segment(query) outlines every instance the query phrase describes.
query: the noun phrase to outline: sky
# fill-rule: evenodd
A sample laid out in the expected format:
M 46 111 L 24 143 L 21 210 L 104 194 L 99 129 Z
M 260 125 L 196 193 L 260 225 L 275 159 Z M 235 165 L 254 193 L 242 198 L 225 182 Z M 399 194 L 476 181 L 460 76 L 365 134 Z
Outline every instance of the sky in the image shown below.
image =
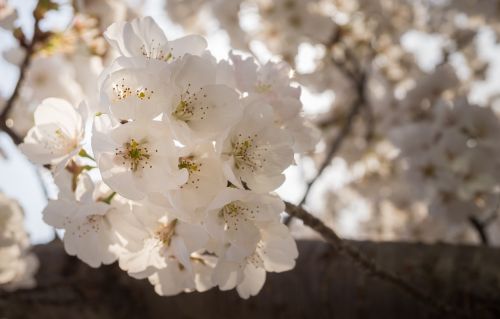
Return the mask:
M 43 222 L 41 213 L 47 202 L 47 198 L 41 183 L 48 187 L 50 196 L 54 196 L 56 192 L 51 182 L 50 175 L 47 171 L 37 168 L 30 164 L 3 133 L 0 133 L 0 147 L 8 154 L 8 158 L 0 160 L 0 191 L 19 201 L 26 214 L 26 226 L 33 243 L 42 243 L 51 240 L 54 235 L 54 230 Z M 473 101 L 484 102 L 487 96 L 498 90 L 500 79 L 500 48 L 495 44 L 493 33 L 485 29 L 480 35 L 478 41 L 485 58 L 491 61 L 492 65 L 488 73 L 489 81 L 477 85 L 471 95 Z M 410 32 L 404 36 L 402 42 L 406 50 L 414 52 L 423 70 L 431 70 L 440 60 L 440 48 L 443 40 L 438 36 L 414 32 Z M 305 190 L 304 176 L 310 176 L 314 174 L 314 164 L 309 160 L 301 161 L 301 166 L 294 166 L 286 171 L 287 180 L 278 192 L 283 199 L 293 202 L 298 202 Z M 184 35 L 183 29 L 171 23 L 162 7 L 163 0 L 146 0 L 145 14 L 153 17 L 164 30 L 168 38 L 176 38 Z M 4 97 L 9 96 L 15 84 L 18 74 L 17 68 L 0 59 L 0 69 L 2 73 L 0 80 L 0 94 Z M 302 99 L 304 103 L 305 112 L 312 114 L 327 111 L 332 96 L 316 96 L 303 89 Z M 216 57 L 220 59 L 226 57 L 230 49 L 228 38 L 223 31 L 213 31 L 207 37 L 209 48 Z M 315 188 L 334 190 L 342 185 L 343 178 L 339 173 L 342 169 L 342 162 L 335 162 L 335 167 L 327 169 L 323 177 L 315 184 Z M 21 26 L 25 27 L 32 24 L 31 12 L 35 4 L 35 0 L 16 1 L 12 0 L 8 2 L 19 8 Z M 57 15 L 51 17 L 45 27 L 63 29 L 67 24 L 71 16 L 70 8 L 63 6 L 61 11 Z M 0 52 L 15 45 L 15 40 L 5 31 L 0 29 Z M 313 55 L 305 45 L 299 66 L 304 69 L 308 68 Z M 311 203 L 317 203 L 318 209 L 322 204 L 321 192 L 311 192 Z M 452 58 L 460 73 L 465 75 L 467 71 L 463 66 L 459 56 Z M 271 57 L 267 52 L 257 52 L 263 62 Z M 345 227 L 355 230 L 354 219 L 347 221 Z M 31 34 L 31 29 L 25 28 L 26 34 Z

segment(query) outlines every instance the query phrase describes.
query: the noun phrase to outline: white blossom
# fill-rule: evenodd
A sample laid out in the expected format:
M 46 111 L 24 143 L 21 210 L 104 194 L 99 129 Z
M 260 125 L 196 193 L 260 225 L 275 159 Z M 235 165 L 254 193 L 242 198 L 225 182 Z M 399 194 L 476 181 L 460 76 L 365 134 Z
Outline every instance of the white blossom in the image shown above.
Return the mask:
M 206 42 L 202 37 L 194 35 L 188 36 L 172 41 L 168 41 L 165 35 L 155 21 L 150 17 L 136 18 L 130 22 L 118 22 L 111 25 L 106 31 L 104 35 L 112 47 L 118 51 L 122 56 L 131 57 L 143 57 L 148 60 L 171 61 L 175 60 L 183 56 L 187 53 L 195 55 L 201 54 L 207 46 Z
M 182 155 L 175 145 L 169 128 L 164 122 L 152 121 L 134 121 L 123 124 L 112 125 L 107 115 L 100 115 L 96 120 L 92 143 L 98 165 L 104 182 L 121 195 L 127 198 L 137 200 L 144 198 L 150 193 L 160 192 L 178 187 L 186 182 L 188 178 L 188 169 L 178 169 L 178 159 Z
M 118 220 L 127 214 L 128 206 L 124 200 L 115 199 L 108 204 L 103 201 L 110 194 L 101 194 L 95 189 L 94 184 L 90 177 L 85 173 L 78 175 L 75 186 L 71 173 L 64 171 L 56 176 L 55 181 L 59 188 L 59 194 L 57 200 L 50 200 L 43 212 L 43 220 L 48 224 L 56 228 L 65 230 L 63 239 L 66 252 L 77 257 L 92 267 L 98 267 L 102 264 L 110 264 L 118 258 L 112 251 L 114 245 L 117 245 L 119 241 L 113 228 L 114 220 Z
M 34 287 L 36 284 L 34 276 L 39 267 L 39 263 L 37 257 L 33 253 L 29 252 L 30 245 L 28 236 L 23 225 L 24 218 L 22 210 L 17 203 L 13 200 L 0 193 L 0 289 L 12 291 L 13 290 Z
M 85 124 L 87 116 L 87 105 L 83 102 L 76 108 L 66 101 L 61 99 L 53 98 L 47 98 L 37 108 L 34 115 L 35 119 L 35 126 L 29 131 L 20 148 L 27 157 L 35 163 L 40 164 L 65 165 L 67 161 L 77 154 L 81 149 L 84 137 Z
M 143 59 L 122 57 L 115 60 L 111 66 L 103 72 L 100 86 L 101 90 L 101 103 L 104 112 L 110 112 L 117 118 L 122 120 L 139 119 L 153 119 L 161 113 L 167 102 L 167 97 L 166 90 L 169 86 L 171 72 L 167 64 L 159 63 L 146 63 Z
M 172 86 L 168 88 L 169 98 L 165 114 L 178 138 L 182 141 L 194 139 L 213 139 L 224 132 L 241 118 L 242 110 L 237 92 L 228 86 L 216 83 L 217 65 L 213 57 L 206 54 L 200 57 L 187 54 L 176 63 L 172 81 Z
M 272 109 L 268 106 L 254 103 L 246 106 L 245 114 L 241 122 L 235 125 L 222 144 L 221 154 L 224 161 L 226 175 L 229 181 L 240 188 L 246 187 L 257 192 L 269 192 L 279 187 L 284 181 L 283 171 L 294 163 L 292 144 L 292 139 L 286 132 L 276 127 L 273 121 Z
M 222 257 L 229 260 L 238 262 L 252 254 L 261 238 L 259 229 L 263 225 L 271 223 L 279 223 L 280 215 L 284 210 L 284 204 L 280 199 L 270 195 L 261 195 L 253 192 L 231 188 L 227 188 L 217 196 L 207 209 L 205 224 L 208 232 L 216 241 L 229 244 L 229 247 Z

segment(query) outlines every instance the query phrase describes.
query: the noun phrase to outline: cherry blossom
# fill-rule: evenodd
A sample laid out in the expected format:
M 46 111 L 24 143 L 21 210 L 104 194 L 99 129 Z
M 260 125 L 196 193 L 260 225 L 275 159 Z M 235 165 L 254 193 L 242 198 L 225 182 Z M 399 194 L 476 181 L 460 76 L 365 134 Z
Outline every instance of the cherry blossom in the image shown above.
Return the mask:
M 120 22 L 112 24 L 106 31 L 104 35 L 112 47 L 116 49 L 122 56 L 131 57 L 142 57 L 149 60 L 172 61 L 177 59 L 183 56 L 187 53 L 197 55 L 201 54 L 207 46 L 206 42 L 202 37 L 194 35 L 188 36 L 178 39 L 172 41 L 168 41 L 164 33 L 154 20 L 150 17 L 133 19 L 131 22 Z
M 19 147 L 27 157 L 35 163 L 40 164 L 65 165 L 67 161 L 77 154 L 81 149 L 84 137 L 85 122 L 87 117 L 87 113 L 86 104 L 83 102 L 76 108 L 67 101 L 55 98 L 47 98 L 37 108 L 35 112 L 35 126 L 28 133 L 23 144 Z

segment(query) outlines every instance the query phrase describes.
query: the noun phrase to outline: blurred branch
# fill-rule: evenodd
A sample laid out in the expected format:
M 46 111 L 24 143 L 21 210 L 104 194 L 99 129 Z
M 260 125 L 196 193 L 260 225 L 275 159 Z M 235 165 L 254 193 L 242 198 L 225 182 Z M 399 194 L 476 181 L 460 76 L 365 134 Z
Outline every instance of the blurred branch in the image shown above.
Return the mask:
M 490 245 L 489 244 L 489 240 L 486 231 L 486 225 L 478 220 L 478 219 L 472 216 L 470 218 L 469 216 L 469 221 L 474 229 L 476 230 L 480 239 L 482 244 L 486 246 Z
M 323 173 L 325 169 L 329 166 L 333 158 L 338 151 L 341 147 L 344 141 L 350 133 L 355 119 L 359 113 L 364 103 L 364 85 L 365 81 L 363 75 L 359 82 L 357 87 L 358 95 L 356 99 L 353 103 L 348 114 L 346 119 L 339 133 L 331 145 L 327 154 L 324 160 L 320 166 L 316 175 L 312 180 L 308 182 L 306 190 L 299 204 L 300 205 L 304 204 L 309 194 L 312 187 L 318 179 Z
M 39 27 L 39 23 L 43 16 L 40 12 L 40 2 L 33 13 L 34 19 L 33 39 L 27 44 L 23 34 L 19 40 L 20 44 L 25 50 L 25 55 L 19 67 L 19 77 L 13 92 L 12 94 L 5 104 L 0 114 L 0 130 L 8 134 L 16 145 L 20 144 L 22 142 L 22 138 L 14 132 L 12 128 L 7 125 L 8 116 L 11 111 L 20 92 L 28 68 L 31 62 L 31 60 L 35 51 L 35 47 L 37 43 L 42 37 L 42 33 Z
M 347 256 L 361 268 L 366 270 L 370 274 L 375 277 L 392 284 L 398 287 L 420 302 L 433 308 L 444 314 L 453 315 L 459 317 L 470 318 L 469 314 L 460 313 L 454 308 L 432 297 L 428 294 L 422 291 L 408 282 L 399 275 L 380 268 L 375 262 L 342 239 L 336 234 L 334 230 L 325 225 L 322 221 L 309 213 L 303 207 L 294 205 L 285 201 L 286 207 L 286 211 L 289 215 L 297 218 L 303 221 L 303 223 L 317 232 L 330 244 L 340 252 Z
M 12 140 L 16 145 L 20 144 L 22 142 L 22 138 L 9 127 L 7 125 L 5 120 L 1 119 L 0 120 L 0 131 L 2 131 L 6 133 Z
M 332 61 L 337 68 L 346 78 L 350 80 L 355 88 L 356 97 L 352 103 L 346 118 L 337 136 L 333 141 L 326 155 L 324 160 L 321 164 L 315 177 L 307 183 L 306 190 L 298 205 L 303 205 L 306 201 L 312 187 L 330 164 L 333 158 L 341 147 L 344 141 L 349 135 L 352 129 L 356 117 L 360 114 L 360 110 L 366 105 L 365 95 L 366 77 L 366 73 L 361 64 L 350 50 L 346 50 L 347 56 L 354 66 L 354 71 L 349 69 L 346 63 L 341 63 L 337 61 L 332 57 Z M 368 130 L 366 136 L 367 140 L 371 140 L 374 124 L 372 110 L 367 108 L 366 113 Z M 342 29 L 339 28 L 332 36 L 326 47 L 330 48 L 342 40 Z M 283 222 L 288 225 L 292 219 L 288 215 Z
M 500 206 L 500 200 L 498 200 L 496 205 L 494 209 L 492 209 L 490 216 L 483 220 L 480 220 L 473 216 L 470 216 L 468 220 L 473 228 L 477 232 L 482 244 L 486 246 L 490 245 L 489 244 L 489 241 L 488 234 L 486 230 L 487 227 L 498 218 L 498 210 Z

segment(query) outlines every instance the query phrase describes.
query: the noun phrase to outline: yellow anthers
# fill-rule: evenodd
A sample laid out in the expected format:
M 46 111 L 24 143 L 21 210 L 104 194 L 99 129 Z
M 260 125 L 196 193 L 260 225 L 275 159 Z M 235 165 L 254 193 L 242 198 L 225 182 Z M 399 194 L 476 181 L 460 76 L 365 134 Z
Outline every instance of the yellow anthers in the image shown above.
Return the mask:
M 251 139 L 247 139 L 243 141 L 238 141 L 234 143 L 233 144 L 233 153 L 236 158 L 244 158 L 246 157 L 249 150 L 252 146 L 253 144 Z
M 58 128 L 58 129 L 55 130 L 56 137 L 57 135 L 59 138 L 63 138 L 64 136 L 62 130 Z
M 136 94 L 137 98 L 141 99 L 142 100 L 146 100 L 144 99 L 150 100 L 152 95 L 153 95 L 154 91 L 147 89 L 149 88 L 144 88 L 142 89 L 138 89 L 136 90 Z
M 201 171 L 200 170 L 201 164 L 199 164 L 194 161 L 193 162 L 193 157 L 182 157 L 184 158 L 179 158 L 179 162 L 178 167 L 180 169 L 187 169 L 190 174 Z
M 82 225 L 79 226 L 71 233 L 79 238 L 82 238 L 86 236 L 90 233 L 92 232 L 94 233 L 98 233 L 101 229 L 100 223 L 104 217 L 101 215 L 88 215 L 90 216 L 86 216 L 86 218 Z M 72 223 L 69 221 L 65 222 L 68 223 Z
M 178 167 L 180 169 L 187 169 L 187 170 L 189 174 L 189 178 L 186 184 L 180 186 L 181 190 L 182 189 L 187 186 L 189 187 L 193 187 L 198 190 L 200 181 L 200 176 L 199 176 L 195 174 L 201 171 L 202 163 L 198 162 L 194 160 L 194 156 L 189 156 L 187 157 L 183 157 L 179 158 L 179 162 Z
M 232 202 L 230 203 L 225 205 L 219 212 L 219 217 L 220 217 L 226 220 L 228 216 L 229 217 L 235 217 L 239 214 L 240 210 L 241 207 L 234 202 Z
M 169 60 L 173 59 L 173 55 L 172 53 L 168 53 L 168 54 L 164 56 L 164 60 L 166 61 L 170 61 Z
M 122 83 L 120 84 L 114 84 L 112 88 L 115 97 L 114 101 L 120 101 L 126 99 L 132 95 L 132 89 L 128 86 L 126 86 L 123 82 L 126 80 L 123 78 L 121 79 Z
M 180 120 L 184 120 L 184 121 L 188 120 L 194 115 L 193 108 L 190 102 L 185 100 L 181 99 L 178 104 L 173 113 L 171 114 Z
M 138 143 L 135 139 L 131 139 L 129 142 L 125 143 L 122 149 L 115 149 L 116 152 L 115 155 L 122 158 L 123 160 L 122 164 L 124 165 L 128 162 L 131 170 L 135 172 L 140 168 L 145 168 L 149 164 L 149 160 L 151 156 L 149 149 L 145 146 L 146 142 Z M 150 169 L 153 165 L 149 165 Z M 154 151 L 157 152 L 157 150 Z
M 258 83 L 255 88 L 256 92 L 259 93 L 267 93 L 271 91 L 272 87 L 272 85 L 271 84 L 263 83 Z
M 263 164 L 266 160 L 263 155 L 261 151 L 266 151 L 266 147 L 261 145 L 258 152 L 256 145 L 255 140 L 258 136 L 257 134 L 244 138 L 240 133 L 238 136 L 238 140 L 232 143 L 232 153 L 235 159 L 235 168 L 244 170 L 246 166 L 253 172 L 263 167 Z
M 157 43 L 154 38 L 152 39 L 147 49 L 146 45 L 142 45 L 140 49 L 143 56 L 148 59 L 153 59 L 163 61 L 168 61 L 174 58 L 172 53 L 170 52 L 165 52 L 163 48 L 161 43 Z
M 188 88 L 180 95 L 180 100 L 171 115 L 182 121 L 187 122 L 191 120 L 202 120 L 206 119 L 207 113 L 209 106 L 202 103 L 207 97 L 207 95 L 202 87 L 198 92 L 192 93 L 191 90 L 191 84 L 188 83 Z
M 172 238 L 175 234 L 175 228 L 177 223 L 177 219 L 175 219 L 165 225 L 161 225 L 155 232 L 155 235 L 158 240 L 162 242 L 165 246 L 170 246 L 170 245 Z
M 227 228 L 233 230 L 237 231 L 241 221 L 248 221 L 255 218 L 255 214 L 258 213 L 258 206 L 256 210 L 248 207 L 239 201 L 234 201 L 222 207 L 218 213 L 218 217 L 223 220 Z
M 240 208 L 236 203 L 232 202 L 228 204 L 227 204 L 221 209 L 221 213 L 228 216 L 237 216 Z

